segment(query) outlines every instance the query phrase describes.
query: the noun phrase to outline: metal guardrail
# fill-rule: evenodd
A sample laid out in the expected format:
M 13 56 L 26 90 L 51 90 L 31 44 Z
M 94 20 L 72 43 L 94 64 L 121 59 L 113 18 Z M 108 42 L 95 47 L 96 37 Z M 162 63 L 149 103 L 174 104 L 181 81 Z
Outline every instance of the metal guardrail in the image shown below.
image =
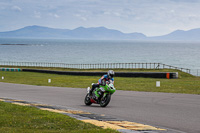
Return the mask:
M 190 73 L 191 71 L 190 69 L 177 67 L 169 65 L 168 65 L 161 63 L 107 63 L 89 64 L 72 64 L 60 63 L 56 63 L 38 62 L 16 62 L 4 61 L 0 61 L 0 65 L 3 66 L 19 66 L 36 67 L 52 67 L 67 68 L 84 69 L 176 69 L 185 72 Z

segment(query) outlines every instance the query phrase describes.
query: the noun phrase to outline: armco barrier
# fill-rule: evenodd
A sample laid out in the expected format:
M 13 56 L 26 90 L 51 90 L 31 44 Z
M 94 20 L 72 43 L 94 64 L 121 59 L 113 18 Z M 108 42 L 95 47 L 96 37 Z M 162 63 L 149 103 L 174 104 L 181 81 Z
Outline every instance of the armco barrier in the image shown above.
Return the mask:
M 164 78 L 173 79 L 178 78 L 178 72 L 115 72 L 115 76 L 118 77 L 137 77 L 154 78 Z M 22 69 L 22 71 L 29 72 L 34 72 L 47 73 L 56 74 L 67 75 L 71 75 L 88 76 L 101 76 L 107 73 L 105 72 L 89 72 L 73 71 L 58 71 L 46 70 L 30 69 Z
M 65 68 L 82 69 L 174 69 L 179 70 L 183 72 L 190 73 L 191 70 L 186 68 L 177 67 L 161 63 L 106 63 L 88 64 L 73 64 L 61 63 L 57 63 L 39 62 L 16 62 L 4 61 L 0 61 L 0 65 L 3 66 L 14 66 L 39 67 L 51 67 L 55 68 L 56 67 L 61 68 Z
M 14 72 L 21 71 L 21 69 L 19 68 L 0 68 L 0 71 L 10 71 Z

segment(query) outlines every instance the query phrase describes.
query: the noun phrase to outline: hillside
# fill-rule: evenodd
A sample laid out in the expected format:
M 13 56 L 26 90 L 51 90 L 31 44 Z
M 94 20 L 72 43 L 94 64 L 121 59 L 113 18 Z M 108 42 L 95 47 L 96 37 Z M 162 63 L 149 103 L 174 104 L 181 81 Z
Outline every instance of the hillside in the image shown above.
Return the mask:
M 140 39 L 146 38 L 145 34 L 137 33 L 126 34 L 121 32 L 117 30 L 108 29 L 104 27 L 88 28 L 80 27 L 72 30 L 66 29 L 55 29 L 46 27 L 36 26 L 28 26 L 17 30 L 5 32 L 0 32 L 0 36 L 1 38 L 3 37 L 8 38 L 6 37 L 23 38 L 57 38 L 76 39 L 137 39 L 135 40 Z
M 59 29 L 44 27 L 35 25 L 33 26 L 28 26 L 17 30 L 4 32 L 0 32 L 0 38 L 54 38 L 75 39 L 108 39 L 137 40 L 151 40 L 160 41 L 164 40 L 171 41 L 200 41 L 200 28 L 190 30 L 186 31 L 181 30 L 177 30 L 166 35 L 160 36 L 147 37 L 142 33 L 136 33 L 138 32 L 130 33 L 124 33 L 120 31 L 103 27 L 93 27 L 89 28 L 79 27 L 75 29 L 69 30 L 71 29 Z

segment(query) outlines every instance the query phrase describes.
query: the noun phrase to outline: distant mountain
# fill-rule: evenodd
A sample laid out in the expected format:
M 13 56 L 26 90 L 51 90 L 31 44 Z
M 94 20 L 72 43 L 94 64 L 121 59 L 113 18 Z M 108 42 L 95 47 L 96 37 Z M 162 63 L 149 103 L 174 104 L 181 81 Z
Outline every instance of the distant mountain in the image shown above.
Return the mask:
M 146 37 L 144 34 L 140 33 L 131 33 L 129 34 L 123 33 L 117 30 L 108 29 L 104 27 L 88 28 L 80 27 L 72 30 L 66 29 L 57 29 L 39 26 L 35 26 L 37 25 L 33 26 L 28 26 L 17 30 L 5 32 L 0 32 L 0 37 L 4 37 L 24 38 L 57 38 L 76 39 L 134 39 L 136 40 L 146 38 Z
M 64 33 L 70 30 L 56 29 L 45 27 L 39 26 L 33 25 L 35 26 L 28 26 L 17 30 L 5 32 L 0 32 L 0 37 L 8 37 L 25 38 L 51 38 L 54 37 L 52 38 L 62 37 L 60 38 L 64 37 L 63 34 Z
M 59 29 L 44 27 L 35 25 L 33 26 L 28 26 L 17 30 L 5 32 L 0 32 L 0 38 L 57 38 L 76 39 L 121 39 L 140 40 L 166 40 L 171 41 L 175 40 L 180 41 L 200 41 L 200 28 L 190 30 L 186 31 L 181 30 L 177 30 L 169 34 L 161 36 L 148 37 L 141 33 L 123 33 L 117 30 L 109 29 L 108 29 L 104 27 L 97 27 L 89 28 L 79 27 L 75 29 L 71 30 L 67 29 Z
M 200 28 L 196 28 L 198 29 L 194 29 L 186 31 L 181 30 L 177 30 L 171 33 L 166 35 L 153 37 L 149 37 L 148 39 L 153 40 L 167 40 L 172 41 L 170 40 L 185 41 L 200 41 Z
M 78 28 L 77 28 L 73 30 L 67 32 L 66 35 L 67 35 L 73 38 L 73 37 L 77 38 L 81 38 L 98 39 L 141 39 L 147 37 L 143 34 L 139 33 L 135 33 L 129 34 L 123 33 L 117 30 L 109 29 L 108 29 L 104 27 L 88 28 L 80 27 Z

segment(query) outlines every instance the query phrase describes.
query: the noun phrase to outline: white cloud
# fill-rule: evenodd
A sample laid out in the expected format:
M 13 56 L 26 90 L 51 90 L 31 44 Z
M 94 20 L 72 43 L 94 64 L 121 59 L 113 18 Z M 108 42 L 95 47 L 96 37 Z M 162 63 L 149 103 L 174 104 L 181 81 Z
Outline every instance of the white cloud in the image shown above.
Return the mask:
M 103 12 L 104 15 L 108 15 L 112 14 L 108 11 Z
M 41 13 L 37 11 L 34 11 L 34 17 L 37 18 L 41 18 Z
M 12 10 L 17 12 L 21 12 L 23 10 L 18 6 L 12 6 L 11 10 L 12 8 Z
M 170 11 L 171 13 L 175 13 L 175 12 L 172 8 Z
M 75 14 L 74 16 L 81 20 L 85 21 L 89 20 L 88 19 L 80 14 Z
M 54 17 L 55 18 L 60 18 L 60 16 L 58 14 L 54 13 L 49 13 L 49 15 Z
M 60 18 L 60 16 L 56 14 L 54 14 L 55 19 L 56 18 Z
M 81 17 L 81 20 L 86 21 L 87 21 L 87 18 L 85 17 Z
M 118 17 L 122 15 L 118 12 L 114 12 L 113 14 Z

